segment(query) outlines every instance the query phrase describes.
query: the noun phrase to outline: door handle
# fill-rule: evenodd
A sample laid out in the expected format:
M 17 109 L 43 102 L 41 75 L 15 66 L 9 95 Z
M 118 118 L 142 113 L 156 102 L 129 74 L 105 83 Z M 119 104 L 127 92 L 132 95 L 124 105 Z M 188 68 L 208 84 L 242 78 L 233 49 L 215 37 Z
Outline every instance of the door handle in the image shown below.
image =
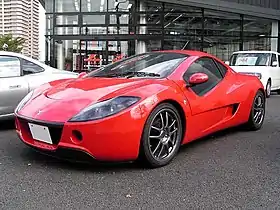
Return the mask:
M 12 85 L 8 87 L 11 89 L 20 88 L 22 86 L 20 85 Z

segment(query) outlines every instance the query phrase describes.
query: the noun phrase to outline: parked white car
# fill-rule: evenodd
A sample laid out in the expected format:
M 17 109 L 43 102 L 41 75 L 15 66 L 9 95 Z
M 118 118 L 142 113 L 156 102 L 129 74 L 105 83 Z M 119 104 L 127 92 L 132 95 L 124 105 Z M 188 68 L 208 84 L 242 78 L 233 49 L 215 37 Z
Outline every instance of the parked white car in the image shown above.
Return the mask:
M 8 119 L 12 117 L 16 107 L 19 103 L 30 91 L 43 84 L 52 81 L 60 79 L 69 78 L 77 78 L 79 74 L 71 72 L 62 70 L 55 69 L 40 62 L 34 59 L 28 57 L 21 54 L 10 52 L 0 51 L 0 120 Z
M 280 64 L 279 66 L 280 58 L 280 54 L 276 52 L 270 51 L 240 51 L 238 52 L 234 52 L 231 57 L 229 62 L 226 62 L 231 68 L 237 72 L 244 74 L 248 74 L 257 76 L 260 80 L 265 88 L 267 97 L 270 97 L 272 91 L 276 91 L 280 95 Z

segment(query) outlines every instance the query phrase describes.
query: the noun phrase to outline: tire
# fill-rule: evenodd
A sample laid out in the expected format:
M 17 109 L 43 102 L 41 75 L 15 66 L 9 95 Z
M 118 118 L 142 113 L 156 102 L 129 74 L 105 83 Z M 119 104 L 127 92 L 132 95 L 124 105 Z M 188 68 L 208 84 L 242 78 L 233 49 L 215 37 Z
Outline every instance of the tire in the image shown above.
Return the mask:
M 265 88 L 266 92 L 266 98 L 270 98 L 271 94 L 271 82 L 269 79 L 266 86 L 266 90 Z
M 177 154 L 179 149 L 181 145 L 183 133 L 182 121 L 179 113 L 177 109 L 172 105 L 168 103 L 163 103 L 156 107 L 151 113 L 147 120 L 143 130 L 141 142 L 140 151 L 138 162 L 150 168 L 156 168 L 164 166 L 170 163 Z M 165 126 L 168 124 L 168 127 Z M 168 115 L 165 114 L 168 113 Z
M 264 122 L 265 115 L 266 109 L 266 99 L 264 94 L 262 91 L 258 91 L 254 97 L 251 109 L 249 119 L 246 125 L 247 130 L 255 131 L 260 130 Z M 260 101 L 259 102 L 260 98 L 262 102 L 262 105 L 256 106 Z M 261 113 L 259 115 L 255 120 L 255 117 L 257 113 Z

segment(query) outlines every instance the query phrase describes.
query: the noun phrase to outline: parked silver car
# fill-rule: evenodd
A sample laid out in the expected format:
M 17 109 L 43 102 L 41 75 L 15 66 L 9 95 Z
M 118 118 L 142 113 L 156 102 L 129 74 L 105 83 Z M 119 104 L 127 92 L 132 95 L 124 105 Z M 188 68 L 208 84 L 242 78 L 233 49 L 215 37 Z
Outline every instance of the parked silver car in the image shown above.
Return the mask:
M 71 72 L 62 70 L 55 69 L 40 62 L 31 58 L 25 56 L 21 54 L 10 52 L 0 51 L 0 120 L 8 119 L 13 117 L 14 110 L 19 103 L 30 91 L 39 86 L 45 83 L 56 80 L 60 79 L 69 78 L 77 78 L 79 74 Z

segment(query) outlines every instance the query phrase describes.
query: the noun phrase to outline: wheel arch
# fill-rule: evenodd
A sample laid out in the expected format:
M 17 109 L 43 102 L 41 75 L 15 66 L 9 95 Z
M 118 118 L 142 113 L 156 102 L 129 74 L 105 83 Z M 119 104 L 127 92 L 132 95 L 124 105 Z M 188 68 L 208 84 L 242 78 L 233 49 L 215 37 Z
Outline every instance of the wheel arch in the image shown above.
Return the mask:
M 263 88 L 259 88 L 257 91 L 257 92 L 260 91 L 264 94 L 264 97 L 266 95 L 265 90 Z M 266 96 L 264 100 L 266 101 Z
M 156 108 L 162 104 L 169 104 L 173 105 L 178 112 L 179 112 L 179 116 L 181 120 L 182 124 L 182 138 L 180 144 L 181 146 L 186 134 L 186 132 L 187 116 L 184 110 L 182 105 L 177 101 L 173 99 L 167 99 L 164 99 L 158 103 L 153 106 L 151 110 L 150 108 L 149 114 L 146 120 L 145 121 L 146 124 L 148 120 L 150 115 Z M 135 160 L 138 162 L 142 160 L 144 155 L 144 151 L 142 142 L 143 140 L 143 136 L 145 127 L 144 125 L 142 132 L 140 140 L 138 156 L 139 157 Z
M 181 104 L 175 100 L 173 99 L 165 99 L 161 101 L 154 106 L 150 111 L 151 114 L 159 105 L 166 103 L 168 103 L 172 105 L 176 108 L 180 115 L 179 117 L 181 118 L 182 122 L 183 131 L 182 140 L 180 141 L 183 141 L 185 137 L 187 128 L 186 130 L 187 119 L 186 114 Z M 145 124 L 147 122 L 148 118 L 148 116 L 146 120 Z M 141 142 L 142 140 L 142 134 L 141 136 Z M 143 132 L 142 133 L 143 135 Z
M 180 115 L 181 121 L 182 119 L 183 133 L 181 142 L 182 140 L 183 142 L 184 137 L 185 139 L 186 131 L 186 126 L 187 120 L 185 112 L 182 106 L 176 101 L 172 99 L 167 99 L 162 101 L 157 105 L 157 106 L 163 103 L 168 103 L 173 105 L 178 111 Z
M 270 82 L 272 82 L 271 77 L 269 77 L 268 80 Z

